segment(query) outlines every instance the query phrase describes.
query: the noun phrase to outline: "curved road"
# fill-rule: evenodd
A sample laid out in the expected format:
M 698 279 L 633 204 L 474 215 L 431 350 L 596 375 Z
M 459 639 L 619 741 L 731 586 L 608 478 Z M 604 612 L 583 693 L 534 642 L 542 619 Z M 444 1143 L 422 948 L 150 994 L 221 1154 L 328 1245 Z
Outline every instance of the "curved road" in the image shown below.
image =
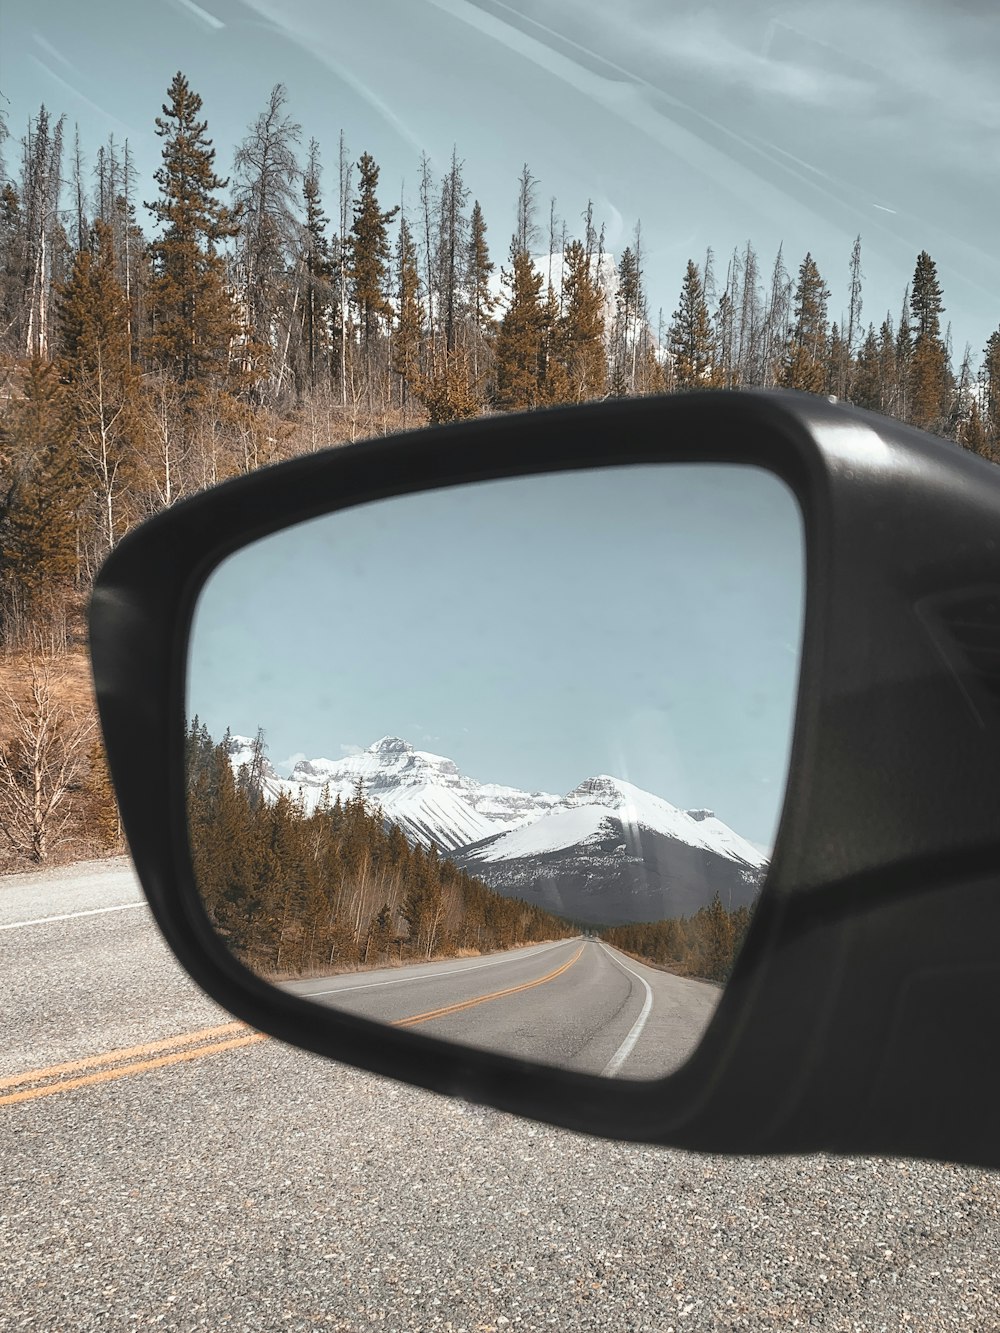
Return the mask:
M 288 989 L 323 1004 L 401 1027 L 421 1028 L 441 1038 L 593 1074 L 641 1079 L 658 1078 L 679 1067 L 694 1049 L 715 1008 L 720 992 L 717 987 L 650 968 L 595 939 L 578 938 L 470 959 L 451 960 L 288 983 Z

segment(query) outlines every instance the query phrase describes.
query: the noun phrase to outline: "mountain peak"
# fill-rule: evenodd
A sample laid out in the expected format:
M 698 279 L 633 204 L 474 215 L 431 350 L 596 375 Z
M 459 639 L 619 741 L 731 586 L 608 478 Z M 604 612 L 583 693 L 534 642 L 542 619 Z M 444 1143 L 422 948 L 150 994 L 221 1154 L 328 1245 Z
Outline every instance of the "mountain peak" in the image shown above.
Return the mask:
M 401 754 L 409 754 L 414 752 L 414 747 L 402 738 L 391 736 L 385 736 L 376 742 L 370 747 L 371 753 L 382 755 Z
M 630 784 L 605 774 L 588 777 L 568 795 L 567 800 L 573 804 L 597 804 L 616 811 L 629 803 L 630 795 L 636 791 Z

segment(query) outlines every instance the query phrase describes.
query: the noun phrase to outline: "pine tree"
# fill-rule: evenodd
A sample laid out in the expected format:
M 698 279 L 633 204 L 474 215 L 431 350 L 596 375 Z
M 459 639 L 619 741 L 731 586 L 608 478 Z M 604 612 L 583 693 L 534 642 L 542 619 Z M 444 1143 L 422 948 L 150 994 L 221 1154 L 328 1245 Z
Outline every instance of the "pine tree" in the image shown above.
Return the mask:
M 847 340 L 843 335 L 839 324 L 835 321 L 831 327 L 828 352 L 826 392 L 840 399 L 846 399 L 847 388 L 852 376 L 852 364 Z
M 554 347 L 554 359 L 561 369 L 565 385 L 565 396 L 568 401 L 579 402 L 602 397 L 606 391 L 607 365 L 604 347 L 605 324 L 603 295 L 597 283 L 595 263 L 581 241 L 575 240 L 564 249 L 565 274 L 562 285 L 563 315 L 557 320 Z
M 959 436 L 959 442 L 970 451 L 982 457 L 989 459 L 994 459 L 994 454 L 978 403 L 974 399 L 970 406 L 967 419 L 962 424 Z
M 388 297 L 391 252 L 387 227 L 400 210 L 398 206 L 383 212 L 378 202 L 377 191 L 380 169 L 371 155 L 365 152 L 358 163 L 359 184 L 349 242 L 351 295 L 357 313 L 363 350 L 369 351 L 394 314 Z
M 908 283 L 904 295 L 898 323 L 896 327 L 894 347 L 894 380 L 892 390 L 888 400 L 888 414 L 901 420 L 910 421 L 912 359 L 914 347 L 913 331 L 910 320 L 910 307 L 911 289 Z
M 145 351 L 152 363 L 168 372 L 182 387 L 186 403 L 193 405 L 206 390 L 213 386 L 238 387 L 238 376 L 229 354 L 242 333 L 227 285 L 225 260 L 216 247 L 237 235 L 237 220 L 216 195 L 228 185 L 214 170 L 215 151 L 204 120 L 198 120 L 203 101 L 179 71 L 170 86 L 162 117 L 156 117 L 156 132 L 163 142 L 162 164 L 155 174 L 161 197 L 146 206 L 163 229 L 151 246 L 154 276 L 149 291 L 150 332 Z
M 543 278 L 536 268 L 527 250 L 519 249 L 515 238 L 511 250 L 511 268 L 502 272 L 502 281 L 508 293 L 507 306 L 500 324 L 495 345 L 495 377 L 494 406 L 503 411 L 524 410 L 542 405 L 545 400 L 545 359 L 546 315 L 541 295 Z
M 450 353 L 443 349 L 439 353 L 434 373 L 421 379 L 419 386 L 419 397 L 428 414 L 428 424 L 439 424 L 472 418 L 480 414 L 482 406 L 469 354 L 464 348 L 457 348 Z
M 102 852 L 118 852 L 123 850 L 124 836 L 113 783 L 110 774 L 103 742 L 99 736 L 95 736 L 90 746 L 87 758 L 87 770 L 84 786 L 88 805 L 87 820 L 88 830 L 96 840 Z
M 0 428 L 0 592 L 2 596 L 2 638 L 8 643 L 24 638 L 26 631 L 46 618 L 63 615 L 77 575 L 77 513 L 82 496 L 78 463 L 71 436 L 65 395 L 54 366 L 35 355 L 24 370 L 21 397 L 15 399 Z
M 466 258 L 465 283 L 468 295 L 473 381 L 478 383 L 487 370 L 492 342 L 496 332 L 493 316 L 496 305 L 490 286 L 490 279 L 495 267 L 490 257 L 486 236 L 486 224 L 478 199 L 474 203 L 470 219 L 468 247 Z
M 986 344 L 981 372 L 983 403 L 983 423 L 990 450 L 994 456 L 1000 456 L 1000 328 L 991 335 Z
M 791 330 L 781 377 L 782 386 L 817 394 L 825 392 L 827 377 L 827 303 L 829 294 L 811 254 L 807 253 L 800 266 L 795 291 L 794 322 Z
M 638 336 L 643 302 L 642 279 L 639 255 L 632 247 L 626 247 L 619 262 L 617 275 L 618 281 L 615 316 L 611 334 L 611 376 L 610 391 L 615 396 L 623 396 L 634 392 Z
M 869 410 L 879 412 L 883 410 L 883 405 L 879 350 L 878 342 L 873 325 L 869 325 L 858 353 L 853 373 L 851 389 L 851 400 L 854 405 Z
M 311 390 L 317 386 L 325 359 L 329 357 L 334 273 L 326 231 L 330 221 L 323 211 L 321 195 L 321 171 L 319 146 L 314 138 L 310 143 L 306 170 L 303 178 L 302 191 L 305 213 L 303 237 L 305 288 L 303 303 L 303 341 L 305 349 L 306 377 Z
M 713 339 L 710 319 L 698 266 L 693 260 L 688 260 L 678 307 L 674 313 L 668 333 L 668 349 L 671 357 L 674 387 L 681 390 L 711 387 L 713 383 Z
M 420 394 L 422 383 L 420 360 L 425 318 L 421 298 L 417 250 L 405 215 L 401 215 L 395 260 L 396 268 L 396 324 L 393 342 L 393 369 L 400 381 L 400 405 L 405 417 L 411 394 Z
M 926 251 L 922 251 L 917 259 L 911 290 L 910 305 L 915 335 L 909 377 L 910 396 L 909 419 L 918 427 L 943 433 L 947 426 L 952 385 L 952 379 L 946 346 L 941 336 L 940 317 L 944 309 L 934 261 Z

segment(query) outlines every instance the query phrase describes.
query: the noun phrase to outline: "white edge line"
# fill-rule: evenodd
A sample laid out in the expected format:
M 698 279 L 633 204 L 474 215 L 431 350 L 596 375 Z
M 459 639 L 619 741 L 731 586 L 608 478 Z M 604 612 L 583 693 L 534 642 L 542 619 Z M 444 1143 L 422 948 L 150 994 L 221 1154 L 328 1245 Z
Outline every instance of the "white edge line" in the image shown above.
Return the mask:
M 31 919 L 0 925 L 0 931 L 21 928 L 36 925 L 56 922 L 143 907 L 147 907 L 147 903 L 144 901 L 124 904 L 95 909 L 89 909 L 76 912 Z
M 601 945 L 608 953 L 612 960 L 640 982 L 646 990 L 646 998 L 639 1015 L 629 1032 L 611 1059 L 602 1071 L 602 1077 L 614 1077 L 634 1048 L 643 1030 L 652 1008 L 653 1000 L 652 990 L 647 981 L 613 954 L 602 940 Z

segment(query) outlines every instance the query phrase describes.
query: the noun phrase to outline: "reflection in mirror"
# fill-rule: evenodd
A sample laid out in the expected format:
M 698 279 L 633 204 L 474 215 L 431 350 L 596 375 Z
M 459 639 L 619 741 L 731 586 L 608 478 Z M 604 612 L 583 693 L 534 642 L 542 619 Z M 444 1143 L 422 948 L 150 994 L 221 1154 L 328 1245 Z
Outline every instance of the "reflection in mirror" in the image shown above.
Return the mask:
M 692 1052 L 711 1017 L 760 892 L 780 813 L 791 739 L 803 616 L 804 552 L 800 511 L 790 491 L 770 473 L 741 465 L 661 465 L 602 469 L 490 482 L 393 498 L 299 524 L 238 551 L 213 572 L 200 597 L 189 648 L 187 762 L 190 836 L 197 883 L 211 921 L 232 952 L 255 973 L 320 1004 L 463 1043 L 605 1076 L 656 1078 L 679 1067 Z

